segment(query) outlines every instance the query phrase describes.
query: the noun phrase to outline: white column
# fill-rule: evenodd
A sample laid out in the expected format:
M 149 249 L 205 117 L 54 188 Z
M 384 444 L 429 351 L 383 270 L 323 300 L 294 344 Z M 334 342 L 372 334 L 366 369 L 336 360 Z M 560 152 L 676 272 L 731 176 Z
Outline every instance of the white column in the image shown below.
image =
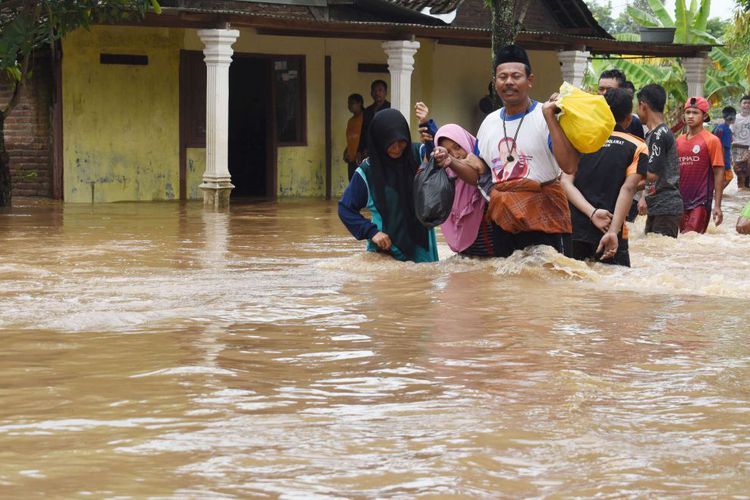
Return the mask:
M 688 97 L 703 96 L 706 79 L 709 60 L 706 56 L 699 56 L 701 57 L 685 58 L 682 61 L 685 71 L 685 77 L 687 82 L 688 92 Z
M 572 50 L 570 51 L 562 51 L 558 52 L 558 59 L 561 65 L 561 71 L 563 80 L 577 87 L 582 87 L 585 74 L 588 67 L 590 53 L 587 51 Z
M 206 169 L 203 176 L 203 182 L 200 186 L 204 194 L 204 205 L 219 209 L 228 207 L 230 194 L 233 187 L 228 167 L 228 136 L 229 70 L 233 52 L 232 45 L 239 35 L 239 30 L 221 29 L 198 30 L 198 34 L 204 45 L 204 52 L 207 69 L 206 114 Z
M 381 45 L 388 57 L 388 67 L 391 79 L 391 107 L 400 111 L 408 120 L 411 115 L 411 77 L 414 66 L 414 55 L 420 47 L 420 43 L 415 41 L 398 40 L 400 41 L 387 41 Z

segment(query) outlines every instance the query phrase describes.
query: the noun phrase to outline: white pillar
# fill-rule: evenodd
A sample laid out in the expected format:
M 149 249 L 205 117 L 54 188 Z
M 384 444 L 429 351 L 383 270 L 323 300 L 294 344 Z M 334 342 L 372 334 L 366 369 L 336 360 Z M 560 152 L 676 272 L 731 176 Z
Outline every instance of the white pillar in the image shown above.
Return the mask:
M 198 30 L 198 34 L 204 45 L 204 52 L 207 69 L 206 113 L 206 169 L 203 176 L 203 182 L 200 186 L 204 194 L 204 205 L 219 209 L 228 207 L 230 194 L 233 187 L 228 167 L 228 128 L 229 94 L 229 67 L 232 61 L 232 45 L 239 35 L 239 30 L 221 29 Z
M 398 40 L 400 41 L 387 41 L 381 45 L 388 57 L 388 67 L 391 79 L 391 106 L 401 112 L 409 120 L 411 113 L 411 77 L 414 66 L 414 55 L 420 47 L 420 43 L 415 41 Z
M 558 59 L 561 65 L 561 71 L 563 80 L 577 87 L 582 87 L 585 74 L 588 67 L 590 53 L 587 51 L 572 50 L 570 51 L 562 51 L 558 52 Z
M 706 79 L 709 60 L 706 56 L 699 56 L 701 57 L 685 58 L 682 61 L 685 71 L 685 77 L 687 82 L 688 92 L 688 97 L 703 96 Z

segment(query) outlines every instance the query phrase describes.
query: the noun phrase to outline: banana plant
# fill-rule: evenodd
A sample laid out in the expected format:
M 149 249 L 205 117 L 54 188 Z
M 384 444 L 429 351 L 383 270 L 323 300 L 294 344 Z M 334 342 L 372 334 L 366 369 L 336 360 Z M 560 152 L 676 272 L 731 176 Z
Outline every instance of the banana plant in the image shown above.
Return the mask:
M 657 82 L 665 88 L 668 97 L 667 108 L 669 116 L 675 114 L 687 97 L 687 85 L 685 79 L 683 67 L 673 59 L 667 58 L 649 58 L 639 59 L 612 58 L 608 59 L 592 59 L 584 83 L 584 87 L 595 91 L 598 81 L 598 77 L 604 70 L 617 68 L 627 75 L 628 79 L 638 89 L 648 84 Z
M 704 92 L 708 101 L 714 106 L 718 106 L 725 102 L 738 101 L 746 92 L 750 78 L 750 53 L 746 52 L 739 56 L 732 56 L 724 47 L 716 47 L 708 54 L 713 64 L 708 68 Z
M 674 43 L 689 44 L 715 44 L 719 41 L 706 31 L 707 24 L 710 12 L 711 0 L 691 0 L 689 7 L 685 0 L 676 0 L 674 18 L 668 11 L 663 0 L 648 0 L 649 5 L 654 13 L 653 15 L 631 6 L 626 7 L 628 14 L 640 25 L 644 27 L 675 27 Z

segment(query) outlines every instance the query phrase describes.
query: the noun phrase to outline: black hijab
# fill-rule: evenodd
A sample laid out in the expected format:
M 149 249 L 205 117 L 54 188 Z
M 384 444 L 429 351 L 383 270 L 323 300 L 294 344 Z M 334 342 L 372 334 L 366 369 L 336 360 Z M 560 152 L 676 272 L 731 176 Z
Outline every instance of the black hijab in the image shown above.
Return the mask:
M 388 234 L 393 244 L 410 260 L 414 260 L 417 246 L 427 250 L 429 246 L 429 231 L 418 222 L 414 211 L 413 190 L 413 181 L 419 164 L 411 149 L 411 135 L 405 117 L 396 109 L 386 109 L 376 113 L 370 125 L 368 131 L 369 168 L 365 172 L 372 190 L 373 201 L 382 218 L 382 231 Z M 400 140 L 406 141 L 408 145 L 400 158 L 394 159 L 387 154 L 388 146 Z

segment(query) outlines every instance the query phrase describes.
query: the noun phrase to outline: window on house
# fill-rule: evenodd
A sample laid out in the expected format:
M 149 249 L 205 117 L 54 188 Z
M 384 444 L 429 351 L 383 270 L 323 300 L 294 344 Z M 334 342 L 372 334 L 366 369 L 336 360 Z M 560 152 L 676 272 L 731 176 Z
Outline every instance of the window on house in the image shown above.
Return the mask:
M 306 133 L 306 99 L 305 76 L 305 56 L 284 56 L 274 58 L 273 65 L 273 78 L 275 101 L 276 141 L 279 146 L 306 145 L 307 140 Z

